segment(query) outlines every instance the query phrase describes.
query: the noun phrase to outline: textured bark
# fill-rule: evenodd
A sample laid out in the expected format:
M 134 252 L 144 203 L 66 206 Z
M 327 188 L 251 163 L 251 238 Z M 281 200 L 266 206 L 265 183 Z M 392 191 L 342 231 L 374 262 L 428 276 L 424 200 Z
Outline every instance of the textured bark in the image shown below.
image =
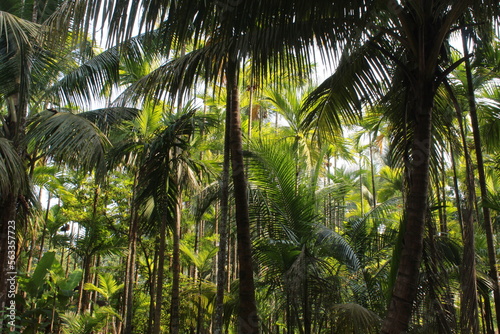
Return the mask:
M 382 333 L 397 334 L 407 331 L 410 321 L 413 303 L 416 295 L 419 282 L 419 268 L 422 257 L 425 220 L 427 209 L 427 198 L 429 183 L 429 172 L 431 137 L 431 130 L 432 108 L 434 93 L 432 82 L 426 82 L 422 80 L 416 91 L 416 97 L 414 106 L 415 124 L 411 155 L 410 177 L 408 195 L 405 210 L 406 226 L 403 238 L 403 245 L 397 274 L 387 315 L 382 327 Z
M 255 296 L 255 292 L 253 272 L 252 249 L 248 206 L 247 185 L 245 174 L 242 143 L 242 135 L 239 108 L 238 75 L 238 69 L 236 60 L 229 60 L 227 68 L 227 87 L 229 103 L 230 107 L 228 111 L 230 114 L 230 142 L 232 169 L 232 176 L 234 188 L 235 212 L 237 229 L 238 271 L 240 283 L 239 288 L 238 334 L 255 334 L 259 333 L 259 324 Z

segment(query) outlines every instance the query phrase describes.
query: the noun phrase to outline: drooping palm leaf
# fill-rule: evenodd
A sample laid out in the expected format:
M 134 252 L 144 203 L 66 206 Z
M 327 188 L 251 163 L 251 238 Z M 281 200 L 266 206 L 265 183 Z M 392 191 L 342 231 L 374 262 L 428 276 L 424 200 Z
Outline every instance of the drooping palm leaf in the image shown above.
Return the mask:
M 8 194 L 26 194 L 29 188 L 30 183 L 23 163 L 16 149 L 13 147 L 12 142 L 4 138 L 0 138 L 0 196 L 2 197 Z
M 44 154 L 51 157 L 58 162 L 63 162 L 69 165 L 89 171 L 94 170 L 101 176 L 105 174 L 105 153 L 110 144 L 108 140 L 95 124 L 83 117 L 69 112 L 57 112 L 48 110 L 34 116 L 31 120 L 29 126 L 29 131 L 26 137 L 26 141 L 32 150 L 38 150 Z

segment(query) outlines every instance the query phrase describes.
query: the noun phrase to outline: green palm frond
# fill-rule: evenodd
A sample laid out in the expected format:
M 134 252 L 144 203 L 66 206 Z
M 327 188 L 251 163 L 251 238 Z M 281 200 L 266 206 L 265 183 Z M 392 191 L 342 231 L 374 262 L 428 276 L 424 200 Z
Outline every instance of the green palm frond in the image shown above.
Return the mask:
M 118 107 L 110 107 L 83 112 L 77 115 L 88 120 L 97 126 L 102 132 L 107 133 L 109 132 L 111 128 L 116 126 L 125 121 L 131 121 L 135 119 L 139 114 L 139 110 L 134 108 Z
M 388 86 L 388 75 L 389 67 L 385 56 L 380 52 L 371 48 L 369 42 L 350 54 L 346 54 L 342 57 L 334 74 L 326 80 L 311 93 L 305 104 L 305 108 L 311 110 L 304 122 L 307 126 L 314 126 L 324 133 L 338 133 L 341 129 L 342 125 L 355 123 L 361 115 L 361 110 L 364 104 L 384 94 L 384 87 Z
M 17 151 L 13 146 L 11 141 L 0 137 L 0 196 L 2 197 L 8 194 L 27 194 L 30 184 L 23 161 L 21 159 Z
M 289 143 L 283 142 L 272 143 L 267 141 L 253 144 L 254 155 L 251 162 L 252 168 L 251 181 L 263 194 L 256 197 L 254 216 L 256 220 L 261 215 L 269 216 L 267 230 L 272 238 L 280 236 L 284 236 L 294 243 L 299 244 L 309 237 L 319 218 L 315 211 L 314 194 L 314 189 L 308 189 L 310 183 L 307 174 L 303 176 L 304 183 L 298 179 L 296 163 Z
M 101 329 L 105 324 L 106 319 L 108 314 L 101 312 L 96 312 L 95 316 L 93 316 L 88 313 L 78 314 L 74 312 L 68 311 L 61 316 L 63 323 L 62 328 L 64 334 L 90 334 Z
M 196 221 L 200 221 L 204 213 L 208 211 L 211 207 L 213 203 L 219 199 L 221 189 L 219 182 L 215 182 L 210 184 L 196 194 L 190 209 Z M 231 191 L 231 189 L 228 190 Z
M 196 252 L 186 245 L 180 242 L 180 250 L 184 256 L 188 258 L 191 263 L 203 274 L 208 270 L 210 270 L 211 262 L 213 258 L 217 253 L 218 249 L 217 247 L 207 248 L 206 247 Z
M 345 304 L 341 304 L 335 305 L 332 309 L 333 315 L 335 318 L 335 332 L 344 334 L 350 333 L 357 334 L 378 333 L 381 323 L 381 319 L 378 315 L 358 304 L 352 303 Z
M 325 227 L 320 230 L 317 235 L 317 247 L 321 248 L 323 253 L 336 259 L 342 264 L 346 265 L 349 270 L 354 271 L 358 271 L 361 267 L 361 262 L 356 251 L 350 243 L 343 236 L 336 232 L 332 230 Z
M 61 101 L 55 100 L 58 102 L 73 103 L 77 105 L 88 105 L 98 98 L 102 98 L 104 88 L 119 82 L 119 65 L 120 57 L 116 48 L 112 48 L 94 57 L 67 74 L 50 88 L 47 93 L 52 96 L 56 97 L 60 97 Z
M 200 78 L 200 74 L 208 81 L 217 81 L 222 75 L 222 70 L 225 59 L 225 54 L 221 45 L 215 43 L 213 44 L 208 44 L 181 57 L 170 60 L 150 73 L 141 78 L 131 85 L 118 97 L 114 103 L 120 105 L 142 101 L 146 99 L 159 100 L 170 95 L 171 99 L 177 95 L 182 96 L 186 94 L 190 88 L 194 87 Z
M 18 50 L 26 47 L 31 48 L 37 37 L 40 37 L 41 29 L 38 24 L 22 19 L 10 13 L 4 11 L 0 11 L 0 39 L 2 42 L 4 48 L 9 52 Z
M 36 24 L 22 19 L 12 14 L 0 10 L 0 93 L 4 94 L 7 101 L 8 119 L 19 125 L 19 120 L 23 118 L 27 109 L 29 85 L 30 85 L 30 68 L 33 62 L 32 57 L 34 50 L 41 44 L 39 39 L 42 29 Z M 2 129 L 6 138 L 13 138 L 18 136 L 18 129 L 7 126 L 6 121 Z M 13 102 L 17 104 L 15 109 Z
M 34 116 L 30 121 L 28 133 L 26 137 L 26 141 L 31 150 L 37 150 L 48 156 L 52 157 L 55 161 L 65 163 L 76 168 L 90 171 L 95 169 L 98 175 L 104 175 L 105 171 L 105 153 L 110 144 L 108 140 L 100 130 L 92 122 L 81 116 L 68 112 L 57 112 L 48 110 Z

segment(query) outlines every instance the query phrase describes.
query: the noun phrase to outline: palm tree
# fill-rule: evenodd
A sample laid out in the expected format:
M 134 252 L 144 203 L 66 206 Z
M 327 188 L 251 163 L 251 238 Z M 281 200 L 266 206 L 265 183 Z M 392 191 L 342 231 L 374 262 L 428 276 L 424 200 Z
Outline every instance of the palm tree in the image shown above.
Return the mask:
M 398 271 L 388 312 L 381 333 L 399 333 L 408 329 L 418 285 L 418 274 L 422 256 L 424 229 L 428 205 L 429 174 L 433 143 L 433 121 L 437 116 L 433 111 L 434 98 L 439 87 L 448 73 L 461 63 L 447 64 L 443 51 L 450 34 L 465 13 L 471 10 L 488 26 L 498 15 L 496 5 L 491 2 L 457 1 L 452 4 L 447 1 L 422 1 L 416 2 L 390 2 L 389 8 L 376 7 L 370 12 L 368 22 L 372 22 L 365 31 L 368 43 L 356 46 L 350 54 L 340 61 L 336 74 L 323 84 L 313 98 L 325 97 L 316 115 L 330 125 L 338 122 L 333 115 L 359 101 L 360 95 L 367 98 L 382 93 L 380 89 L 384 86 L 389 88 L 392 112 L 397 111 L 398 126 L 404 131 L 403 139 L 408 149 L 406 160 L 408 171 L 408 188 L 405 212 L 405 221 L 404 244 L 398 266 Z
M 396 234 L 390 224 L 391 220 L 398 222 L 392 214 L 395 207 L 392 199 L 363 217 L 352 218 L 340 234 L 322 224 L 322 219 L 317 203 L 320 196 L 340 196 L 345 192 L 344 187 L 335 184 L 319 189 L 318 179 L 320 174 L 321 156 L 316 160 L 316 167 L 303 170 L 298 179 L 295 174 L 295 162 L 293 143 L 274 141 L 265 141 L 253 144 L 250 174 L 250 181 L 252 185 L 251 216 L 256 223 L 260 222 L 260 233 L 256 243 L 256 251 L 262 279 L 257 284 L 265 286 L 266 303 L 270 303 L 269 294 L 274 296 L 276 305 L 270 316 L 280 317 L 279 313 L 285 314 L 283 320 L 288 331 L 298 330 L 303 333 L 321 332 L 322 326 L 330 327 L 340 333 L 348 332 L 375 333 L 380 323 L 380 317 L 372 311 L 380 312 L 384 301 L 384 294 L 377 279 L 387 274 L 387 265 L 373 269 L 377 252 L 383 253 L 390 249 Z M 351 300 L 338 290 L 339 284 L 353 288 Z M 381 222 L 387 223 L 385 233 L 377 239 Z M 354 318 L 360 319 L 352 327 L 348 324 Z M 323 318 L 326 313 L 328 318 Z
M 21 14 L 29 16 L 30 20 L 47 23 L 45 27 L 0 10 L 1 25 L 0 36 L 2 65 L 0 71 L 2 82 L 0 106 L 2 106 L 2 128 L 0 136 L 2 151 L 2 165 L 6 173 L 2 173 L 2 190 L 0 204 L 2 213 L 0 223 L 1 229 L 6 229 L 8 221 L 18 221 L 17 228 L 21 231 L 26 219 L 26 214 L 32 200 L 31 187 L 27 173 L 26 166 L 32 171 L 37 162 L 48 156 L 59 162 L 63 160 L 72 165 L 82 164 L 83 168 L 90 170 L 98 166 L 100 176 L 104 171 L 104 152 L 108 144 L 107 140 L 98 127 L 111 124 L 115 115 L 107 110 L 97 111 L 78 116 L 70 112 L 52 109 L 36 114 L 41 110 L 55 106 L 53 102 L 59 102 L 70 96 L 75 96 L 81 93 L 88 98 L 94 97 L 93 92 L 85 95 L 89 84 L 102 83 L 118 72 L 118 67 L 109 67 L 111 71 L 100 71 L 100 81 L 94 75 L 100 68 L 81 66 L 79 71 L 90 75 L 91 80 L 79 75 L 70 80 L 66 76 L 62 97 L 54 97 L 62 91 L 49 89 L 56 86 L 58 78 L 83 64 L 74 60 L 74 50 L 63 38 L 57 50 L 47 41 L 49 36 L 57 39 L 57 28 L 49 25 L 47 21 L 57 4 L 48 0 L 41 9 L 36 1 L 32 9 L 23 2 L 19 7 L 8 1 L 2 3 L 2 9 L 12 10 L 17 8 Z M 0 265 L 5 263 L 7 255 L 4 242 L 0 248 Z M 69 83 L 84 80 L 77 85 L 78 89 L 69 91 Z M 5 295 L 3 289 L 0 293 L 0 305 L 5 304 Z M 57 92 L 48 97 L 46 93 Z M 4 275 L 7 271 L 3 270 L 0 276 Z
M 189 138 L 197 129 L 201 129 L 206 122 L 206 118 L 199 118 L 194 116 L 194 108 L 184 113 L 177 115 L 176 119 L 171 120 L 165 128 L 160 128 L 159 132 L 149 146 L 146 152 L 146 157 L 141 167 L 141 172 L 139 176 L 139 199 L 144 203 L 152 199 L 159 218 L 159 245 L 158 250 L 159 254 L 157 267 L 156 290 L 153 333 L 160 333 L 162 303 L 163 299 L 163 285 L 166 239 L 166 231 L 170 221 L 174 239 L 173 262 L 173 275 L 171 305 L 171 332 L 179 331 L 178 315 L 179 303 L 179 283 L 180 265 L 179 261 L 180 251 L 179 247 L 180 229 L 180 207 L 182 203 L 182 177 L 181 161 L 188 162 L 182 153 L 189 147 Z
M 126 167 L 130 168 L 133 179 L 133 184 L 131 200 L 130 219 L 128 238 L 128 248 L 125 281 L 123 311 L 123 317 L 124 321 L 123 330 L 126 333 L 130 333 L 132 329 L 133 305 L 133 292 L 137 252 L 137 242 L 139 237 L 140 223 L 140 203 L 138 199 L 138 192 L 140 187 L 138 181 L 142 174 L 140 168 L 146 159 L 148 146 L 154 140 L 155 135 L 162 125 L 162 121 L 163 109 L 161 105 L 155 106 L 150 106 L 146 105 L 139 113 L 137 118 L 125 122 L 113 132 L 111 137 L 114 142 L 114 146 L 110 153 L 111 163 L 112 165 L 123 160 Z
M 173 81 L 177 86 L 180 82 L 186 88 L 196 81 L 196 74 L 202 68 L 206 69 L 205 73 L 211 78 L 219 78 L 219 73 L 224 73 L 228 87 L 228 112 L 231 116 L 231 121 L 226 125 L 230 127 L 233 178 L 237 218 L 239 245 L 241 290 L 240 306 L 241 312 L 239 319 L 243 332 L 257 333 L 256 310 L 254 301 L 250 238 L 249 234 L 245 180 L 243 163 L 238 101 L 237 103 L 238 70 L 245 57 L 251 56 L 256 77 L 265 77 L 270 70 L 267 64 L 273 63 L 278 67 L 286 61 L 290 61 L 289 68 L 302 72 L 307 57 L 295 57 L 291 55 L 305 51 L 302 41 L 307 41 L 307 45 L 312 45 L 315 38 L 322 44 L 343 40 L 345 28 L 352 26 L 352 19 L 356 17 L 348 9 L 349 17 L 345 17 L 346 10 L 326 3 L 315 3 L 313 8 L 303 8 L 303 4 L 277 2 L 270 7 L 268 3 L 254 2 L 243 2 L 223 4 L 218 2 L 208 3 L 203 1 L 183 2 L 175 6 L 124 1 L 122 5 L 107 13 L 113 17 L 119 17 L 130 8 L 135 13 L 144 13 L 116 25 L 118 20 L 112 22 L 110 36 L 120 38 L 130 36 L 134 20 L 140 20 L 146 24 L 146 29 L 151 29 L 153 21 L 166 19 L 164 40 L 166 48 L 170 48 L 176 42 L 182 45 L 188 40 L 194 40 L 195 47 L 203 44 L 200 38 L 208 38 L 203 49 L 197 50 L 187 57 L 181 57 L 176 66 L 183 79 Z M 99 1 L 88 1 L 87 8 L 100 8 Z M 331 26 L 331 12 L 338 21 L 338 25 Z M 321 29 L 327 33 L 315 36 L 315 32 Z M 270 32 L 270 21 L 278 23 Z M 144 11 L 136 11 L 139 5 L 144 5 Z M 155 81 L 165 88 L 164 80 Z M 297 34 L 288 34 L 291 30 Z M 162 89 L 154 89 L 158 93 Z M 260 43 L 266 41 L 266 46 Z M 181 94 L 186 91 L 181 88 Z M 296 16 L 300 19 L 291 19 Z
M 402 146 L 410 148 L 406 152 L 409 179 L 406 205 L 405 240 L 393 297 L 383 331 L 396 333 L 407 329 L 417 285 L 418 271 L 422 254 L 424 222 L 427 211 L 427 200 L 432 140 L 432 106 L 437 89 L 446 75 L 456 64 L 449 66 L 442 51 L 448 36 L 465 12 L 472 8 L 474 15 L 485 17 L 488 22 L 499 14 L 495 2 L 465 0 L 456 2 L 423 0 L 418 2 L 409 1 L 384 3 L 376 1 L 340 2 L 334 7 L 330 2 L 316 1 L 307 3 L 297 2 L 265 1 L 229 3 L 188 1 L 173 6 L 145 3 L 143 12 L 136 10 L 141 3 L 126 1 L 109 13 L 114 17 L 121 17 L 130 10 L 141 14 L 124 22 L 117 19 L 113 24 L 110 36 L 117 37 L 130 35 L 135 20 L 141 20 L 151 27 L 157 19 L 167 18 L 169 31 L 165 39 L 167 48 L 174 42 L 184 42 L 194 36 L 196 42 L 206 36 L 211 40 L 206 46 L 213 46 L 220 42 L 217 52 L 220 60 L 207 64 L 213 76 L 224 68 L 230 85 L 237 86 L 237 68 L 242 56 L 252 56 L 256 70 L 256 76 L 270 69 L 265 64 L 270 60 L 278 63 L 284 58 L 294 60 L 287 55 L 306 52 L 304 46 L 311 45 L 315 39 L 323 47 L 338 46 L 347 40 L 344 61 L 340 61 L 336 78 L 323 85 L 321 92 L 334 88 L 334 94 L 338 99 L 315 114 L 330 129 L 339 124 L 339 107 L 358 111 L 363 99 L 384 92 L 383 88 L 392 87 L 389 92 L 398 98 L 386 100 L 394 103 L 392 111 L 400 110 L 396 118 L 403 134 Z M 239 131 L 233 128 L 233 153 L 239 153 Z M 238 127 L 237 104 L 233 102 L 231 127 Z M 87 1 L 90 9 L 100 8 L 100 1 Z M 241 166 L 235 154 L 233 172 L 237 174 Z M 245 223 L 245 213 L 239 213 L 240 223 Z M 381 79 L 385 79 L 385 87 L 378 85 Z M 401 113 L 401 106 L 408 106 L 408 110 Z M 294 69 L 300 70 L 300 66 L 295 63 Z M 353 112 L 345 114 L 352 119 Z M 322 92 L 315 96 L 326 97 Z M 362 29 L 352 29 L 359 24 Z M 273 58 L 277 53 L 283 56 Z M 390 75 L 394 80 L 391 86 Z
M 486 184 L 485 167 L 483 155 L 482 151 L 483 149 L 479 126 L 477 107 L 474 91 L 475 89 L 472 74 L 471 62 L 469 58 L 468 45 L 468 39 L 471 39 L 471 30 L 464 27 L 462 29 L 462 45 L 464 49 L 464 53 L 467 58 L 465 62 L 467 97 L 469 104 L 469 114 L 471 121 L 476 157 L 480 191 L 481 198 L 486 198 L 488 193 Z M 483 204 L 482 211 L 483 214 L 482 218 L 487 240 L 489 261 L 490 270 L 489 274 L 494 284 L 493 289 L 493 293 L 497 318 L 497 328 L 500 328 L 500 302 L 500 289 L 497 265 L 497 260 L 494 237 L 494 232 L 489 208 Z
M 25 149 L 21 143 L 24 137 L 28 98 L 29 83 L 30 79 L 28 62 L 34 52 L 35 42 L 41 32 L 38 25 L 22 19 L 4 11 L 0 11 L 0 23 L 2 27 L 0 31 L 0 57 L 2 65 L 0 69 L 2 100 L 2 126 L 0 136 L 0 165 L 2 166 L 0 206 L 0 243 L 0 278 L 3 282 L 7 278 L 6 273 L 15 271 L 15 266 L 8 267 L 8 248 L 9 222 L 17 222 L 17 229 L 21 227 L 17 214 L 17 207 L 21 202 L 21 208 L 28 210 L 27 204 L 32 196 L 23 158 Z M 7 294 L 6 287 L 0 289 L 0 307 L 5 308 Z

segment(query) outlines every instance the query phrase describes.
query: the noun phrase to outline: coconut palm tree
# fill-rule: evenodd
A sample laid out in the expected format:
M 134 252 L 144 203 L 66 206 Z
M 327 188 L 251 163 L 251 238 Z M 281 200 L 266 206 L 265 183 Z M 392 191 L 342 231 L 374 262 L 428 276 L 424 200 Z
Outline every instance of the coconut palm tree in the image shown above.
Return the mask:
M 334 116 L 340 111 L 359 101 L 360 96 L 368 99 L 381 93 L 381 88 L 387 88 L 392 97 L 389 112 L 398 112 L 399 128 L 404 130 L 403 140 L 408 149 L 405 163 L 408 169 L 408 188 L 405 212 L 405 227 L 404 244 L 398 266 L 398 271 L 388 312 L 381 333 L 399 333 L 408 329 L 418 285 L 418 275 L 423 249 L 424 228 L 428 205 L 428 193 L 433 142 L 433 122 L 439 115 L 434 112 L 434 97 L 443 80 L 462 60 L 454 64 L 449 64 L 445 51 L 446 44 L 451 32 L 466 12 L 472 11 L 484 25 L 490 27 L 492 21 L 498 17 L 498 7 L 492 2 L 458 1 L 451 3 L 447 1 L 389 2 L 389 7 L 375 5 L 368 15 L 370 24 L 363 32 L 367 42 L 355 46 L 349 55 L 340 61 L 336 74 L 323 84 L 313 98 L 324 98 L 314 117 L 322 118 L 327 127 L 339 122 Z

